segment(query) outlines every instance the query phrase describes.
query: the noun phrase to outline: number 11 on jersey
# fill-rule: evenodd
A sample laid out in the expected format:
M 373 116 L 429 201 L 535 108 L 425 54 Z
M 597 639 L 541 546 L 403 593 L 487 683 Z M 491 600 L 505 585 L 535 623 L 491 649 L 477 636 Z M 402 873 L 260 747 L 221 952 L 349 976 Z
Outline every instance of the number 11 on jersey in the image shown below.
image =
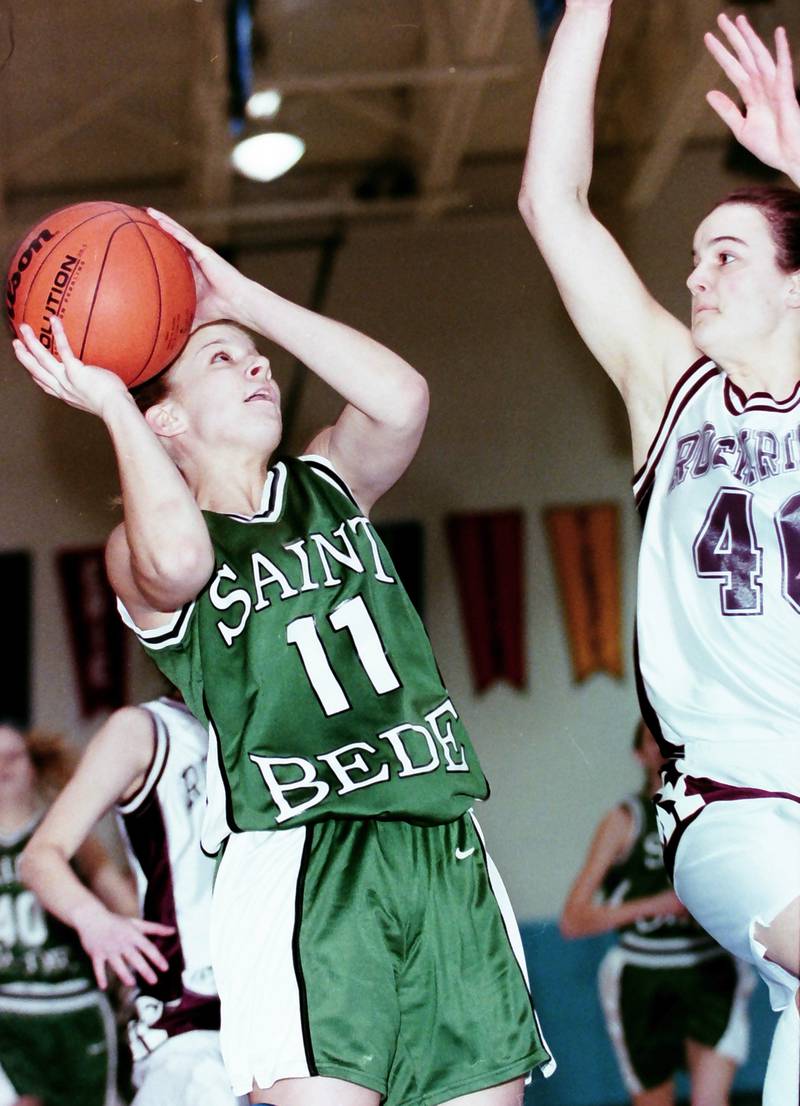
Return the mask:
M 362 597 L 357 596 L 346 601 L 328 615 L 328 621 L 335 632 L 348 630 L 357 657 L 377 694 L 383 694 L 401 687 L 400 683 L 388 659 L 376 626 Z M 297 648 L 308 679 L 326 716 L 332 716 L 352 708 L 351 704 L 330 663 L 314 615 L 306 615 L 293 620 L 286 627 L 287 642 Z

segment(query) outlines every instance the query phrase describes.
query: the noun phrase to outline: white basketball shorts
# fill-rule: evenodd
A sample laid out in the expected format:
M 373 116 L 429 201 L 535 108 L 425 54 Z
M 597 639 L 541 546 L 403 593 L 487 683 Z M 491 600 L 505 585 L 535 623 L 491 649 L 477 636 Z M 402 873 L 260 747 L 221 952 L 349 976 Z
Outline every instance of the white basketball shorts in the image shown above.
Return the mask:
M 779 1012 L 793 1000 L 800 982 L 792 973 L 764 958 L 765 949 L 753 936 L 756 925 L 768 926 L 800 893 L 800 803 L 780 798 L 757 798 L 711 802 L 684 832 L 676 853 L 674 883 L 677 895 L 697 921 L 727 950 L 753 965 L 768 985 L 772 1009 Z

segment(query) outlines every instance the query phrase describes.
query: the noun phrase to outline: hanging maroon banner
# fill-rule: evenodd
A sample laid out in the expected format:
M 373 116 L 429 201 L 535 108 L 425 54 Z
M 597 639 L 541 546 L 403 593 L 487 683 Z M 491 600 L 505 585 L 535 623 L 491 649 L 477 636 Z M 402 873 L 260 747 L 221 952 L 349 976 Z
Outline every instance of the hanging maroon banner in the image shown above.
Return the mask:
M 102 548 L 63 551 L 56 555 L 66 609 L 83 716 L 89 716 L 101 710 L 113 710 L 125 703 L 125 630 L 116 610 L 116 599 L 106 577 Z
M 30 554 L 25 551 L 3 551 L 0 555 L 0 585 L 4 597 L 3 610 L 7 634 L 8 647 L 4 657 L 3 677 L 0 683 L 0 721 L 25 729 L 30 725 L 31 709 L 31 595 L 32 567 Z
M 618 507 L 613 504 L 589 505 L 547 509 L 544 514 L 561 600 L 563 605 L 575 680 L 580 683 L 595 672 L 602 671 L 619 678 L 623 675 L 621 636 L 621 595 L 619 561 Z
M 481 692 L 497 680 L 506 679 L 513 687 L 522 688 L 526 685 L 524 637 L 523 552 L 523 516 L 520 510 L 451 515 L 446 520 L 447 537 L 455 571 L 462 615 L 469 651 L 473 681 L 476 691 Z

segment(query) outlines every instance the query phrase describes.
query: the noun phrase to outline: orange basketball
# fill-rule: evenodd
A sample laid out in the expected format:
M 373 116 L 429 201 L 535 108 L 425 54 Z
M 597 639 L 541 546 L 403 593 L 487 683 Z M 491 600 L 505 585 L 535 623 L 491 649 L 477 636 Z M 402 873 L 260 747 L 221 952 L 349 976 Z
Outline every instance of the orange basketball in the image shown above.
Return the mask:
M 18 337 L 20 323 L 28 323 L 44 346 L 56 353 L 51 321 L 55 314 L 60 318 L 73 351 L 83 362 L 109 369 L 134 388 L 156 374 L 178 355 L 188 337 L 196 306 L 195 282 L 185 249 L 141 208 L 113 202 L 86 202 L 65 207 L 45 217 L 27 233 L 13 255 L 7 276 L 6 303 L 8 318 Z

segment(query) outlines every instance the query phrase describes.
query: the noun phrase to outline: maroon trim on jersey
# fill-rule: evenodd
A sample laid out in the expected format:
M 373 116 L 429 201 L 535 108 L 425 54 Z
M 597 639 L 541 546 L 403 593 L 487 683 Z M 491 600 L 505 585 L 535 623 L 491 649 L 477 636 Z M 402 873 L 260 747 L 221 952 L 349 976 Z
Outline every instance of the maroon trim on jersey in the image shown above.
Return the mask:
M 633 653 L 635 686 L 641 714 L 643 720 L 655 739 L 661 753 L 665 760 L 678 758 L 683 756 L 685 751 L 683 746 L 677 746 L 668 741 L 664 736 L 658 716 L 648 696 L 641 670 L 638 640 L 638 627 L 634 625 Z
M 705 803 L 685 819 L 678 819 L 676 814 L 657 793 L 655 797 L 656 807 L 661 806 L 676 818 L 676 826 L 664 848 L 664 856 L 665 866 L 671 879 L 673 879 L 675 857 L 679 843 L 685 831 L 711 802 L 732 801 L 771 798 L 778 798 L 800 803 L 800 796 L 790 793 L 728 784 L 705 777 L 695 777 L 678 773 L 673 765 L 667 765 L 665 771 L 666 778 L 681 776 L 687 797 L 700 796 Z
M 217 996 L 201 995 L 184 989 L 178 1005 L 168 1007 L 152 1027 L 166 1030 L 170 1037 L 194 1030 L 220 1030 L 220 1001 Z
M 159 732 L 163 727 L 160 720 L 152 712 L 147 711 L 151 722 L 153 741 L 153 747 L 151 756 L 142 778 L 142 783 L 132 794 L 119 800 L 117 804 L 118 809 L 126 807 L 130 804 L 137 804 L 144 796 L 145 790 L 149 791 L 155 788 L 162 775 L 166 761 L 166 753 L 158 774 L 148 788 L 148 781 L 159 753 Z M 167 739 L 167 753 L 168 751 L 168 737 Z
M 709 380 L 719 375 L 721 371 L 710 359 L 702 354 L 686 371 L 675 384 L 668 400 L 657 431 L 652 441 L 643 464 L 633 477 L 631 483 L 635 486 L 644 476 L 646 481 L 635 495 L 637 507 L 652 484 L 658 464 L 669 441 L 676 422 L 688 403 Z M 695 373 L 705 365 L 714 366 L 701 374 L 679 404 L 676 400 L 680 390 Z M 661 438 L 664 433 L 661 448 L 654 454 L 655 445 Z M 664 434 L 665 427 L 671 419 L 671 424 L 668 432 Z
M 728 784 L 705 777 L 684 776 L 686 783 L 686 795 L 702 795 L 706 802 L 761 798 L 783 798 L 800 803 L 800 796 L 790 793 Z
M 789 396 L 782 400 L 775 399 L 770 393 L 763 391 L 754 392 L 749 396 L 737 385 L 726 375 L 724 390 L 724 400 L 727 410 L 736 417 L 755 411 L 766 411 L 774 413 L 786 413 L 797 407 L 800 402 L 800 381 L 798 381 Z M 754 400 L 764 401 L 754 403 Z
M 177 920 L 174 890 L 165 822 L 156 790 L 154 787 L 141 806 L 129 813 L 121 815 L 131 849 L 141 868 L 147 883 L 142 912 L 144 919 L 174 927 L 174 933 L 167 935 L 149 935 L 149 939 L 156 945 L 168 964 L 166 971 L 156 973 L 156 983 L 151 985 L 137 975 L 137 987 L 142 994 L 151 995 L 165 1003 L 183 997 L 182 973 L 185 963 Z

